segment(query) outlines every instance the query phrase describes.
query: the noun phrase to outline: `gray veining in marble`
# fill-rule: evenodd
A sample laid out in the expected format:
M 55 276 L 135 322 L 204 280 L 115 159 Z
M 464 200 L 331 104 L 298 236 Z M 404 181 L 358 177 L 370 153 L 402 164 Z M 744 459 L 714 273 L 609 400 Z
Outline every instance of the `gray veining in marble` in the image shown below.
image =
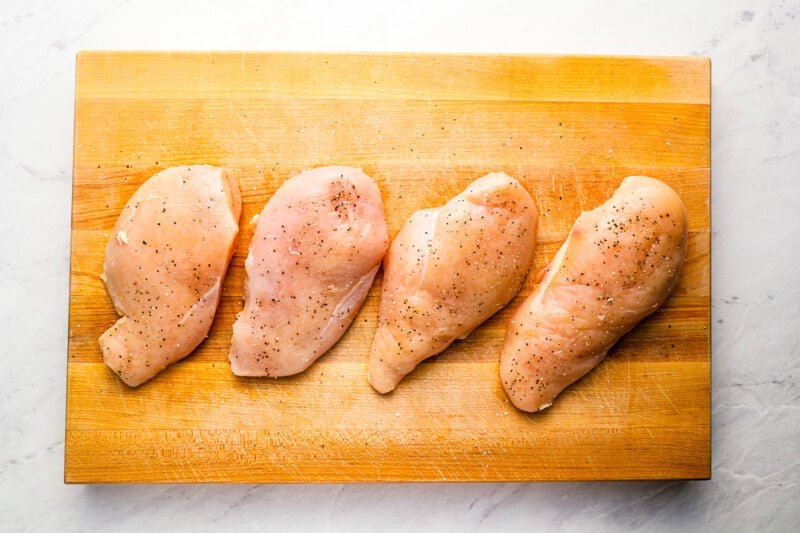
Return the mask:
M 280 531 L 434 530 L 439 531 L 619 530 L 792 531 L 800 521 L 800 193 L 800 5 L 799 1 L 551 2 L 317 2 L 305 1 L 241 2 L 86 1 L 80 3 L 4 0 L 0 5 L 0 339 L 2 398 L 0 409 L 0 531 L 180 530 L 195 531 L 269 528 Z M 707 55 L 712 58 L 713 352 L 713 478 L 709 481 L 687 482 L 413 485 L 66 486 L 62 484 L 68 282 L 74 56 L 79 49 L 203 49 L 443 51 L 660 55 Z

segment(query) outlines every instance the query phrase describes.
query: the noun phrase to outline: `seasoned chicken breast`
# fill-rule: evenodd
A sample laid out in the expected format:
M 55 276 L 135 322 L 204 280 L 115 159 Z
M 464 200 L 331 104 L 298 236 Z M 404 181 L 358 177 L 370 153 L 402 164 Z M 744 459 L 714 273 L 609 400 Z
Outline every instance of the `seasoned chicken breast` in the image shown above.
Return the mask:
M 681 199 L 669 186 L 656 179 L 638 176 L 626 178 L 611 198 L 594 210 L 581 214 L 552 262 L 541 272 L 539 284 L 515 312 L 510 320 L 501 356 L 500 375 L 502 383 L 512 402 L 521 410 L 532 412 L 549 407 L 556 396 L 599 364 L 614 343 L 664 302 L 676 283 L 686 256 L 687 242 L 687 214 Z
M 99 341 L 105 363 L 129 386 L 139 386 L 166 367 L 190 354 L 207 336 L 219 301 L 221 284 L 233 252 L 241 209 L 241 199 L 237 182 L 227 170 L 209 166 L 184 166 L 164 170 L 142 184 L 125 206 L 114 228 L 105 250 L 105 259 L 102 277 L 120 319 L 100 337 Z
M 519 290 L 531 265 L 535 243 L 538 213 L 531 197 L 518 181 L 502 173 L 493 173 L 476 180 L 464 191 L 441 207 L 416 212 L 396 236 L 384 261 L 384 274 L 378 324 L 368 361 L 368 380 L 379 393 L 389 392 L 422 361 L 445 350 L 455 339 L 463 339 L 480 324 L 507 304 Z
M 286 181 L 268 202 L 261 213 L 251 242 L 247 259 L 243 309 L 234 324 L 232 343 L 229 356 L 232 370 L 238 376 L 289 376 L 303 371 L 335 344 L 351 324 L 365 299 L 388 245 L 388 233 L 380 191 L 374 181 L 360 170 L 341 166 L 329 166 L 304 172 Z

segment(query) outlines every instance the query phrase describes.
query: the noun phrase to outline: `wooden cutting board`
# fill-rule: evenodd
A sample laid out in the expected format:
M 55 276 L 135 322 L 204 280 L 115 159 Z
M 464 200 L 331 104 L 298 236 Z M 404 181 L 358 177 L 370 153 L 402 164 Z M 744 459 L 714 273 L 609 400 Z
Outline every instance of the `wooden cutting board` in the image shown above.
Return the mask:
M 552 480 L 703 478 L 710 477 L 710 62 L 704 58 L 646 58 L 485 55 L 245 53 L 134 53 L 86 52 L 77 57 L 65 470 L 65 482 L 276 482 Z M 465 339 L 421 366 L 387 397 L 376 394 L 365 381 L 366 356 L 376 325 L 380 274 L 355 322 L 338 344 L 302 375 L 279 380 L 237 378 L 228 369 L 227 350 L 242 291 L 244 259 L 253 227 L 249 222 L 285 179 L 304 169 L 329 163 L 362 167 L 381 187 L 392 237 L 415 210 L 440 205 L 486 172 L 503 171 L 520 180 L 532 194 L 541 212 L 534 272 L 550 261 L 578 214 L 603 202 L 627 175 L 645 174 L 667 181 L 682 197 L 690 214 L 689 259 L 677 288 L 666 304 L 614 347 L 603 364 L 560 397 L 552 408 L 538 414 L 519 413 L 508 401 L 498 379 L 498 358 L 510 310 L 532 290 L 532 275 L 518 298 Z M 146 179 L 168 166 L 203 163 L 228 166 L 239 177 L 244 199 L 237 250 L 225 281 L 221 304 L 208 339 L 192 355 L 136 390 L 123 385 L 103 364 L 97 339 L 117 318 L 100 278 L 105 242 L 125 202 Z

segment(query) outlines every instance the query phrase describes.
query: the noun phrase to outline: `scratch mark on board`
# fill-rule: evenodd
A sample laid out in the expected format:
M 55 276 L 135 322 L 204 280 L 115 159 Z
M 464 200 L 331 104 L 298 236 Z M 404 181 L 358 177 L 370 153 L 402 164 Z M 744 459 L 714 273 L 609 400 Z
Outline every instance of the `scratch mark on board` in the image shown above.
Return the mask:
M 343 112 L 344 121 L 347 127 L 350 132 L 354 142 L 356 143 L 359 153 L 363 153 L 363 145 L 361 141 L 361 138 L 356 132 L 352 125 L 352 121 L 349 115 Z
M 654 383 L 664 397 L 669 403 L 676 414 L 679 414 L 679 409 L 678 411 L 677 407 L 670 397 L 664 390 L 658 382 L 659 381 L 654 381 Z
M 581 186 L 576 174 L 573 171 L 572 176 L 575 183 L 575 192 L 578 200 L 579 206 L 581 213 L 584 212 L 584 205 L 581 193 Z

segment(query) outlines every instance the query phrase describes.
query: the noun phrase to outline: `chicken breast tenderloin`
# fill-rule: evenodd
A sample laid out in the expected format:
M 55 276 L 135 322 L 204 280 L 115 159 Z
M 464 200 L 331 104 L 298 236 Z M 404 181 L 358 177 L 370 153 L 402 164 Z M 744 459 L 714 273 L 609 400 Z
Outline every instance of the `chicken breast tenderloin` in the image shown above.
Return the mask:
M 268 202 L 259 217 L 245 264 L 246 272 L 243 309 L 234 324 L 232 343 L 229 356 L 232 370 L 238 376 L 288 376 L 302 372 L 337 342 L 353 321 L 367 295 L 388 246 L 388 232 L 380 191 L 374 181 L 359 169 L 331 165 L 304 172 L 286 181 Z
M 384 261 L 384 275 L 377 328 L 368 361 L 368 381 L 380 394 L 389 392 L 422 361 L 443 351 L 457 339 L 462 339 L 484 321 L 507 304 L 520 289 L 531 264 L 535 244 L 538 213 L 532 198 L 518 181 L 502 173 L 493 173 L 476 180 L 464 191 L 439 208 L 417 211 L 408 221 L 395 238 Z
M 510 320 L 501 356 L 500 375 L 503 386 L 514 405 L 524 411 L 535 412 L 550 406 L 557 395 L 600 363 L 610 348 L 627 332 L 661 305 L 675 286 L 685 260 L 687 247 L 687 213 L 682 201 L 669 186 L 653 178 L 635 176 L 626 178 L 611 198 L 594 210 L 581 214 L 553 260 L 540 274 L 540 282 L 531 295 L 518 308 Z
M 241 207 L 241 199 L 237 182 L 227 170 L 209 166 L 185 166 L 166 169 L 147 180 L 126 204 L 114 228 L 105 250 L 105 259 L 102 277 L 120 319 L 100 337 L 99 341 L 105 363 L 128 385 L 137 386 L 147 381 L 169 365 L 189 355 L 208 334 L 219 301 L 221 284 L 233 253 Z

